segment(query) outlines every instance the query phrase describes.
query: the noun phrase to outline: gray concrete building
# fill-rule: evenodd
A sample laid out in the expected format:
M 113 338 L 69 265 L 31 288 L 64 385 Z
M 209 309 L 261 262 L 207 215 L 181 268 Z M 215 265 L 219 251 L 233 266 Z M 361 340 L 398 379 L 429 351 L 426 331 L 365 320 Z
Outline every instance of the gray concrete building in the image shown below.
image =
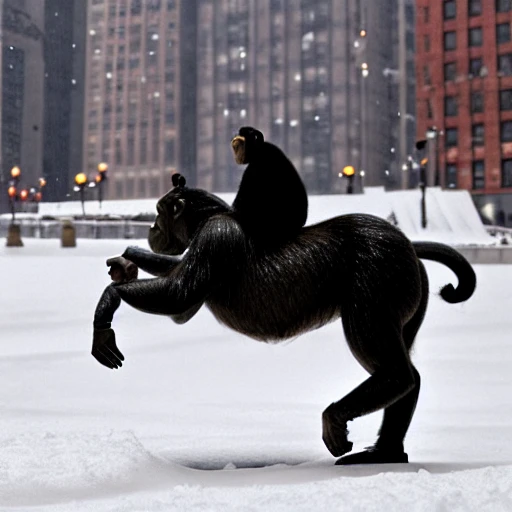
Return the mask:
M 0 42 L 2 59 L 1 100 L 1 161 L 0 165 L 2 189 L 2 209 L 7 209 L 6 188 L 10 179 L 10 171 L 15 166 L 20 167 L 22 173 L 20 183 L 24 187 L 37 186 L 38 180 L 43 174 L 43 120 L 44 76 L 44 2 L 12 0 L 4 0 L 2 14 L 2 37 Z
M 202 0 L 198 7 L 198 81 L 197 178 L 199 186 L 220 191 L 234 190 L 242 171 L 233 162 L 229 142 L 240 126 L 247 124 L 260 128 L 269 140 L 281 146 L 299 169 L 310 193 L 343 192 L 347 185 L 339 175 L 345 166 L 354 166 L 357 172 L 356 189 L 363 184 L 400 187 L 402 160 L 400 156 L 399 105 L 400 87 L 414 87 L 414 72 L 407 66 L 411 78 L 406 85 L 400 82 L 398 22 L 398 3 L 387 0 Z M 414 122 L 414 93 L 409 90 L 406 117 Z M 412 2 L 407 0 L 407 26 L 410 34 L 414 25 Z M 413 147 L 413 134 L 405 144 L 410 147 L 402 152 L 407 155 Z M 411 64 L 413 47 L 409 46 L 406 57 Z M 414 134 L 414 123 L 406 133 Z

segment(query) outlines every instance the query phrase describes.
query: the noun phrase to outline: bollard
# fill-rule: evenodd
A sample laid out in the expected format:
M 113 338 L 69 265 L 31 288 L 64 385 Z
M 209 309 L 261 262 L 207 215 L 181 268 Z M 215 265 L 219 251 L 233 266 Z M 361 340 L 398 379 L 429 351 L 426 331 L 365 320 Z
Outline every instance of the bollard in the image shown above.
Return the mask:
M 8 233 L 6 245 L 8 247 L 23 247 L 23 243 L 21 237 L 21 233 L 20 226 L 16 224 L 10 224 L 8 229 Z
M 62 222 L 61 241 L 61 247 L 76 247 L 76 233 L 74 223 L 70 220 L 65 220 Z

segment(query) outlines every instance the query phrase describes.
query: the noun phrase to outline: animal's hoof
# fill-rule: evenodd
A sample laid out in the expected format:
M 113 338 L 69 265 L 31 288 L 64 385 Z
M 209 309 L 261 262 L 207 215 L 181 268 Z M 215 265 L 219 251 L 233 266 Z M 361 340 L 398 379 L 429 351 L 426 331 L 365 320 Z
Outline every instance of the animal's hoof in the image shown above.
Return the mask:
M 388 451 L 373 447 L 361 452 L 354 453 L 341 458 L 336 461 L 335 465 L 346 465 L 369 464 L 379 464 L 402 463 L 408 463 L 408 454 L 402 451 Z
M 333 456 L 338 457 L 351 451 L 354 444 L 347 439 L 348 433 L 346 420 L 338 417 L 332 410 L 331 406 L 324 411 L 322 418 L 323 428 L 323 433 L 322 438 L 328 450 Z

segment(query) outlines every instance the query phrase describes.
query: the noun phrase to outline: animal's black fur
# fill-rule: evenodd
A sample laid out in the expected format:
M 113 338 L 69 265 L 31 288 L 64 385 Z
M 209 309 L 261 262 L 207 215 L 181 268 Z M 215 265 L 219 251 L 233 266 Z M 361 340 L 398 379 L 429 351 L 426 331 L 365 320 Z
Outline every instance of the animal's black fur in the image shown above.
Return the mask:
M 280 148 L 264 140 L 263 134 L 252 127 L 242 127 L 233 143 L 235 154 L 241 153 L 240 160 L 247 164 L 237 194 L 233 203 L 234 217 L 252 237 L 262 239 L 266 247 L 294 237 L 306 223 L 308 208 L 308 200 L 306 190 L 300 177 L 294 166 Z
M 341 317 L 347 342 L 354 355 L 371 376 L 345 397 L 329 406 L 323 414 L 323 440 L 333 456 L 340 456 L 351 450 L 352 444 L 347 439 L 347 421 L 381 409 L 385 410 L 378 440 L 372 449 L 340 459 L 341 464 L 392 462 L 407 462 L 403 441 L 415 409 L 421 380 L 408 355 L 425 313 L 428 300 L 428 280 L 420 257 L 438 261 L 453 269 L 459 280 L 457 288 L 447 284 L 440 295 L 449 302 L 465 302 L 472 294 L 477 283 L 472 267 L 457 251 L 445 245 L 434 243 L 411 243 L 400 230 L 380 218 L 359 214 L 340 216 L 300 230 L 296 236 L 280 244 L 265 246 L 237 216 L 237 212 L 216 197 L 204 191 L 186 188 L 182 183 L 158 201 L 158 216 L 149 236 L 150 246 L 156 255 L 138 248 L 128 248 L 123 255 L 141 268 L 159 277 L 108 286 L 100 300 L 95 315 L 93 353 L 101 363 L 116 369 L 124 358 L 117 348 L 110 323 L 121 300 L 145 312 L 170 316 L 179 323 L 188 321 L 204 303 L 220 322 L 241 333 L 259 340 L 277 342 L 321 326 Z M 176 257 L 187 248 L 184 257 Z

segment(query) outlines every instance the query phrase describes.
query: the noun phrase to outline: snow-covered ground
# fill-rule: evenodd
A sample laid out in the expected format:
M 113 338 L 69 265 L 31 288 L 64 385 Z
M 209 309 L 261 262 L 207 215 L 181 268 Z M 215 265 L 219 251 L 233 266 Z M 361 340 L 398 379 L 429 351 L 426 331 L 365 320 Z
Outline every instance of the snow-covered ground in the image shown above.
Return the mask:
M 423 379 L 419 405 L 405 444 L 411 464 L 338 468 L 322 443 L 320 417 L 324 408 L 361 382 L 366 376 L 346 348 L 339 321 L 284 345 L 270 346 L 247 339 L 218 325 L 207 311 L 203 311 L 188 324 L 179 327 L 166 318 L 147 316 L 123 305 L 114 320 L 118 343 L 127 358 L 124 367 L 114 372 L 99 365 L 90 355 L 92 315 L 100 293 L 109 281 L 104 258 L 122 252 L 125 241 L 80 240 L 77 249 L 61 249 L 58 240 L 25 239 L 25 248 L 0 248 L 0 511 L 224 511 L 492 511 L 512 511 L 512 265 L 476 267 L 479 283 L 475 296 L 463 305 L 446 305 L 434 293 L 453 276 L 444 266 L 427 264 L 433 290 L 425 324 L 418 337 L 414 359 Z M 358 450 L 372 443 L 380 422 L 380 413 L 352 422 L 350 436 Z

